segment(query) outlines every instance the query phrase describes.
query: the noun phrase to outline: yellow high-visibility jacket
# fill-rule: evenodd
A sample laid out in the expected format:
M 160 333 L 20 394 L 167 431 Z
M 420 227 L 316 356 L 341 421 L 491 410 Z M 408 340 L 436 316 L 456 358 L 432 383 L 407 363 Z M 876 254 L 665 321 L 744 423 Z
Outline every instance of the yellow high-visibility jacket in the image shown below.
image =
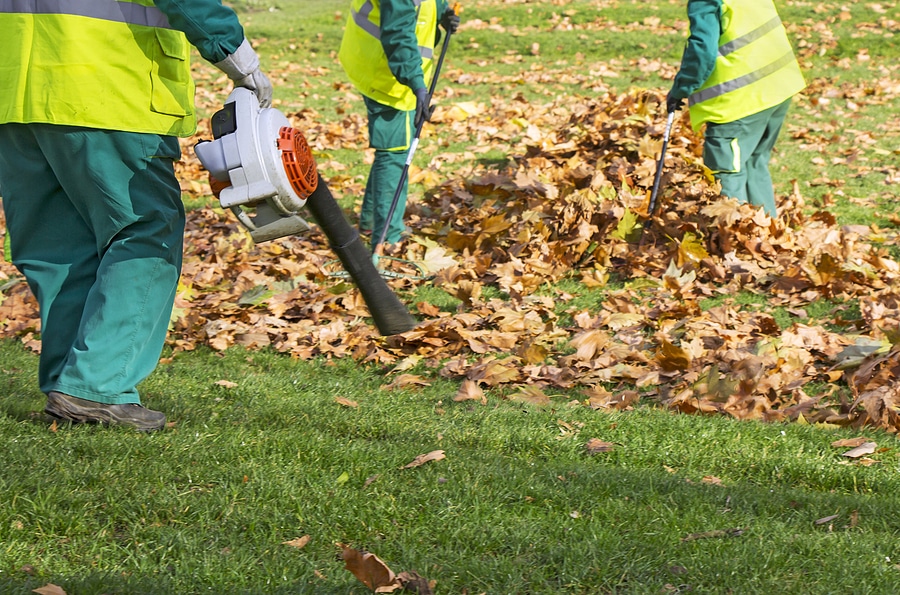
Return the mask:
M 710 76 L 688 96 L 692 126 L 698 130 L 704 122 L 726 123 L 754 114 L 782 103 L 806 87 L 803 76 L 784 28 L 772 0 L 722 0 L 720 30 L 714 67 Z
M 134 132 L 187 136 L 195 131 L 194 90 L 189 61 L 190 46 L 183 32 L 174 29 L 165 14 L 150 0 L 0 0 L 0 90 L 0 123 L 45 123 Z
M 418 85 L 418 68 L 411 69 L 410 59 L 420 60 L 424 87 L 430 83 L 434 69 L 434 53 L 438 16 L 438 0 L 412 0 L 415 10 L 415 36 L 417 43 L 417 51 L 406 56 L 387 56 L 382 41 L 381 8 L 383 4 L 397 0 L 351 0 L 351 7 L 339 53 L 339 59 L 350 80 L 360 93 L 378 102 L 402 111 L 415 110 L 416 100 L 411 85 Z M 415 75 L 408 77 L 394 75 L 405 68 L 407 73 L 415 71 Z

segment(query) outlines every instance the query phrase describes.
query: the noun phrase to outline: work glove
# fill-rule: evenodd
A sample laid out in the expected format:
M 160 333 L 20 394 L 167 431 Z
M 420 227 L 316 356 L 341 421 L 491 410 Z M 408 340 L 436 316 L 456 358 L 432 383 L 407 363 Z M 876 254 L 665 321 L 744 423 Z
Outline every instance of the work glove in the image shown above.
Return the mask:
M 684 102 L 684 98 L 676 98 L 672 97 L 671 91 L 667 94 L 666 101 L 667 113 L 672 113 L 681 110 L 683 106 Z
M 448 33 L 452 34 L 456 32 L 460 23 L 460 18 L 452 8 L 448 8 L 442 15 L 439 22 L 440 26 L 445 29 Z
M 240 46 L 234 52 L 221 61 L 213 64 L 232 80 L 235 86 L 247 88 L 254 92 L 258 99 L 260 107 L 270 107 L 272 102 L 273 88 L 268 78 L 260 69 L 258 56 L 248 41 L 244 39 Z
M 423 87 L 413 90 L 416 98 L 416 107 L 415 111 L 414 124 L 417 129 L 425 121 L 429 121 L 431 116 L 431 110 L 429 104 L 429 98 L 427 89 Z

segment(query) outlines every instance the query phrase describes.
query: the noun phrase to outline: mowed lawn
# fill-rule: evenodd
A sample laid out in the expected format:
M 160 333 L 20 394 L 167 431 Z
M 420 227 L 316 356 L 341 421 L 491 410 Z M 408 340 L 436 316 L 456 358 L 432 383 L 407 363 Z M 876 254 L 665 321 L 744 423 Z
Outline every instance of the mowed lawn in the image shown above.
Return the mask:
M 648 593 L 895 593 L 900 591 L 900 451 L 894 435 L 873 429 L 739 421 L 720 416 L 680 415 L 643 403 L 623 412 L 595 411 L 572 402 L 580 395 L 556 395 L 550 407 L 510 401 L 499 391 L 487 391 L 486 402 L 454 402 L 460 381 L 431 375 L 429 385 L 390 389 L 387 368 L 346 358 L 300 361 L 268 349 L 215 351 L 205 346 L 168 357 L 140 388 L 147 405 L 166 412 L 172 427 L 151 436 L 116 428 L 52 426 L 40 415 L 45 400 L 36 386 L 37 356 L 9 334 L 0 345 L 0 593 L 62 592 L 81 595 L 230 593 L 259 594 L 372 592 L 344 566 L 342 547 L 370 551 L 395 573 L 416 572 L 439 594 Z M 666 88 L 677 67 L 686 31 L 684 3 L 611 0 L 542 2 L 483 0 L 463 4 L 463 25 L 452 44 L 437 102 L 577 102 L 606 92 Z M 841 89 L 874 89 L 869 95 L 835 94 L 828 103 L 798 96 L 780 143 L 773 172 L 778 193 L 788 193 L 795 179 L 809 199 L 833 211 L 844 224 L 888 225 L 897 193 L 883 181 L 896 170 L 897 104 L 879 82 L 897 80 L 896 4 L 776 2 L 798 46 L 810 83 Z M 363 110 L 335 59 L 348 6 L 330 1 L 286 0 L 235 4 L 274 82 L 276 105 L 286 111 L 315 110 L 322 121 L 336 123 Z M 365 152 L 354 146 L 318 156 L 325 176 L 365 177 Z M 228 92 L 227 81 L 198 65 L 204 118 Z M 437 126 L 421 149 L 426 156 L 472 151 L 466 142 L 443 143 Z M 463 175 L 474 165 L 461 157 L 440 171 L 443 176 Z M 843 456 L 858 442 L 874 443 L 863 456 Z M 350 215 L 359 196 L 338 196 Z M 479 159 L 509 157 L 498 147 Z M 416 466 L 416 458 L 431 453 L 434 459 Z

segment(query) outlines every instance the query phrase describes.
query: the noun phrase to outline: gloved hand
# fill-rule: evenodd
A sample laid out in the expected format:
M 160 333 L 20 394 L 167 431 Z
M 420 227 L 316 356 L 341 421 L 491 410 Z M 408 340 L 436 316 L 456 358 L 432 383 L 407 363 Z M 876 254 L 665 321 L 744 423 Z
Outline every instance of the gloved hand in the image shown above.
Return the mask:
M 456 32 L 460 23 L 460 18 L 452 8 L 448 8 L 441 16 L 439 23 L 448 33 L 452 34 Z
M 684 98 L 672 98 L 671 91 L 667 94 L 666 101 L 667 113 L 672 113 L 681 109 L 682 109 L 684 102 Z
M 430 121 L 431 113 L 429 102 L 428 92 L 425 87 L 413 90 L 416 97 L 416 107 L 414 121 L 415 128 L 418 128 L 420 124 L 425 121 Z
M 273 90 L 271 83 L 268 78 L 260 69 L 258 56 L 248 41 L 245 39 L 236 51 L 214 65 L 232 80 L 235 86 L 243 87 L 254 91 L 261 107 L 271 107 Z

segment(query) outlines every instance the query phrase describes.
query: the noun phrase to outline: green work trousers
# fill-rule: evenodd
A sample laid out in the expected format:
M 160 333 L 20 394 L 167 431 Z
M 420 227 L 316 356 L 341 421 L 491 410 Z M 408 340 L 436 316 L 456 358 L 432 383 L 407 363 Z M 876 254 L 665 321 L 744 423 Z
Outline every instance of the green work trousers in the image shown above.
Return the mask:
M 40 307 L 42 349 L 39 368 L 39 386 L 43 392 L 57 391 L 88 400 L 110 404 L 140 403 L 136 386 L 155 369 L 164 343 L 181 268 L 185 213 L 172 163 L 181 153 L 175 137 L 43 124 L 1 124 L 0 129 L 0 183 L 14 266 L 24 275 Z
M 763 207 L 766 213 L 773 217 L 777 215 L 772 181 L 768 166 L 774 146 L 791 102 L 790 98 L 779 105 L 729 123 L 708 123 L 706 128 L 703 155 L 704 163 L 721 183 L 723 195 L 734 198 L 741 202 Z
M 364 230 L 372 230 L 373 243 L 378 241 L 385 226 L 390 208 L 400 182 L 414 132 L 413 123 L 415 111 L 401 111 L 364 97 L 368 116 L 368 127 L 370 147 L 375 149 L 375 156 L 368 177 L 360 215 L 360 228 Z M 403 221 L 407 201 L 408 177 L 403 182 L 384 242 L 390 244 L 399 242 L 405 229 Z

